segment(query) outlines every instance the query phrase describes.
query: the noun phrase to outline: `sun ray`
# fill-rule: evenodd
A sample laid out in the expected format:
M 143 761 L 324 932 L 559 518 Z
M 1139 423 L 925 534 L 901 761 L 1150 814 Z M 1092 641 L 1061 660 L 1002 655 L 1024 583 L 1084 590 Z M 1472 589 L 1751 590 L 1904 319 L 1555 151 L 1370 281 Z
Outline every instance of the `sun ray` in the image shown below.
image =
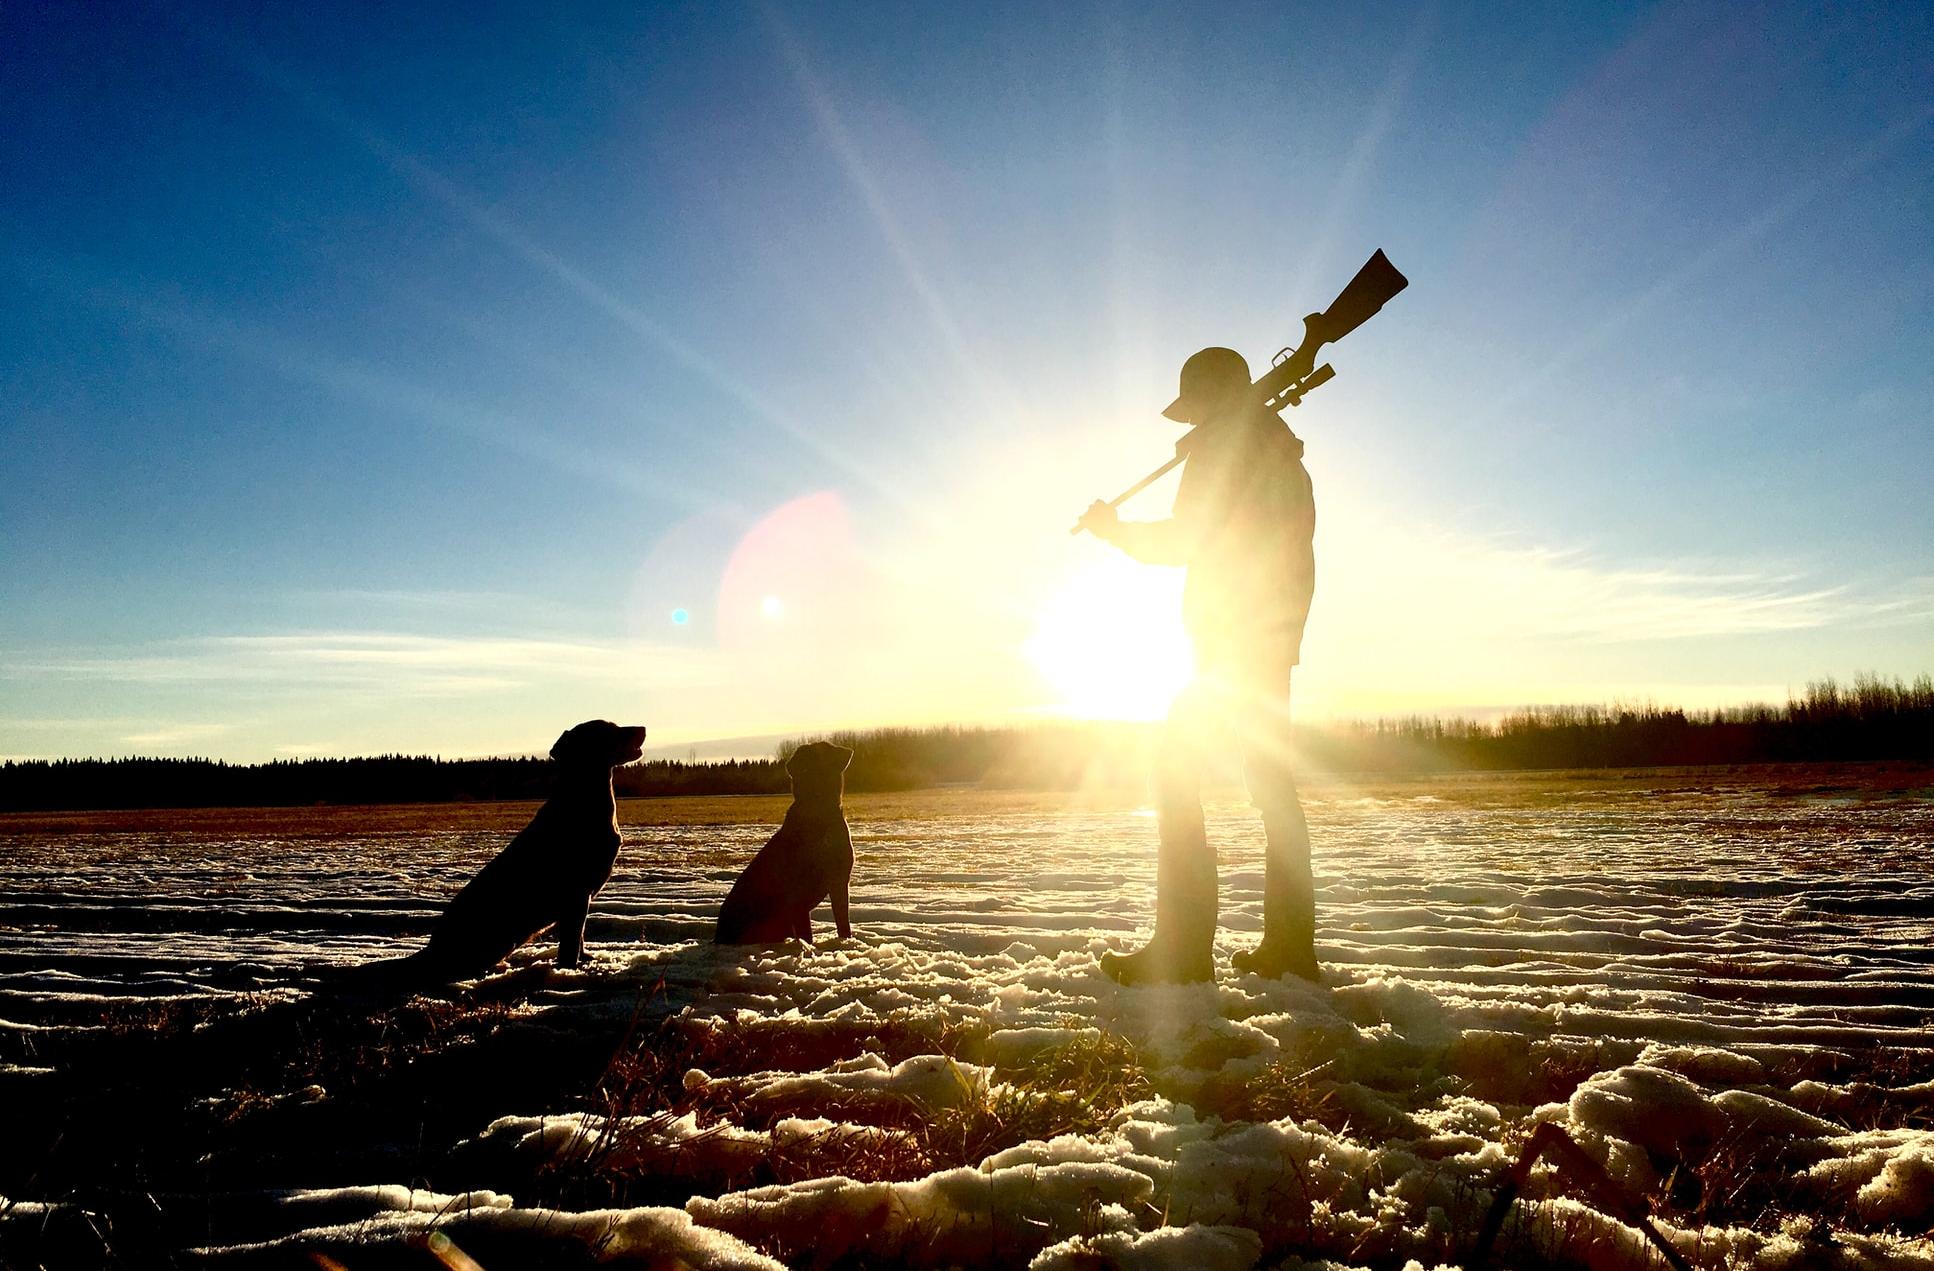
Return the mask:
M 1404 101 L 1435 27 L 1437 8 L 1435 3 L 1422 4 L 1406 38 L 1394 58 L 1346 160 L 1331 185 L 1327 207 L 1313 234 L 1308 234 L 1296 281 L 1286 294 L 1293 296 L 1316 295 L 1318 274 L 1325 267 L 1346 216 L 1350 212 Z
M 897 498 L 890 483 L 860 466 L 846 452 L 817 435 L 768 397 L 741 381 L 695 346 L 674 333 L 639 306 L 609 291 L 581 268 L 542 243 L 422 159 L 362 121 L 339 101 L 285 70 L 257 48 L 228 33 L 203 25 L 188 26 L 185 17 L 174 15 L 182 30 L 220 51 L 251 78 L 292 100 L 309 116 L 357 142 L 369 154 L 419 192 L 445 208 L 466 225 L 550 278 L 598 311 L 659 348 L 684 367 L 831 466 L 863 481 L 870 489 L 889 498 Z
M 802 45 L 775 9 L 765 10 L 777 46 L 843 171 L 868 210 L 909 285 L 965 377 L 965 385 L 980 397 L 989 414 L 1011 416 L 1019 413 L 1014 395 L 993 377 L 977 355 L 938 288 L 931 281 L 832 98 L 807 61 Z
M 1467 425 L 1475 431 L 1496 420 L 1531 393 L 1588 355 L 1602 348 L 1647 311 L 1708 274 L 1772 232 L 1826 192 L 1844 187 L 1849 179 L 1869 169 L 1934 121 L 1934 106 L 1928 106 L 1896 120 L 1841 163 L 1818 173 L 1727 233 L 1694 252 L 1646 286 L 1631 293 L 1547 361 L 1490 398 L 1490 408 Z M 1545 431 L 1552 425 L 1541 417 L 1522 421 L 1526 430 Z
M 587 450 L 556 437 L 530 421 L 458 402 L 433 388 L 389 373 L 182 299 L 159 299 L 160 290 L 93 275 L 78 262 L 16 256 L 7 261 L 18 274 L 81 303 L 115 310 L 147 326 L 265 367 L 360 407 L 396 412 L 427 428 L 484 441 L 566 473 L 684 507 L 707 506 L 710 495 L 654 478 L 633 461 Z

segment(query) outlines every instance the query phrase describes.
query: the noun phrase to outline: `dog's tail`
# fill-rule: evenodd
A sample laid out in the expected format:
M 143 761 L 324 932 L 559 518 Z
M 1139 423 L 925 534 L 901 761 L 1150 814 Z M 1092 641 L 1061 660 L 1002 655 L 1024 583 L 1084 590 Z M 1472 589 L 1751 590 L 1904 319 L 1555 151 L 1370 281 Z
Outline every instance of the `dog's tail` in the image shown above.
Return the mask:
M 426 949 L 405 956 L 350 965 L 319 968 L 311 975 L 311 987 L 318 995 L 375 999 L 380 1001 L 399 1000 L 448 982 L 454 977 L 442 973 L 442 969 L 427 956 Z

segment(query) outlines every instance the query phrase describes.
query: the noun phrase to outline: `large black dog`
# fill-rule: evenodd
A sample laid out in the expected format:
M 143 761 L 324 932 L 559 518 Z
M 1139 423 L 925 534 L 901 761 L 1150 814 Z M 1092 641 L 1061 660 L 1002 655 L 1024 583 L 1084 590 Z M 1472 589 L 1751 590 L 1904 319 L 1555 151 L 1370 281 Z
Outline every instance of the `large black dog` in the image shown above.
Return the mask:
M 427 947 L 405 958 L 351 969 L 351 984 L 402 986 L 443 983 L 482 975 L 549 927 L 556 931 L 558 967 L 575 968 L 580 962 L 589 903 L 610 878 L 621 843 L 611 779 L 611 769 L 640 758 L 647 729 L 595 719 L 565 731 L 550 752 L 558 770 L 553 793 L 529 824 L 453 898 L 433 929 Z
M 780 827 L 738 878 L 722 906 L 715 939 L 720 944 L 774 943 L 791 938 L 811 941 L 810 911 L 830 896 L 834 922 L 840 938 L 850 937 L 849 888 L 854 859 L 849 830 L 842 810 L 843 774 L 854 752 L 823 741 L 802 745 L 786 763 L 795 798 Z

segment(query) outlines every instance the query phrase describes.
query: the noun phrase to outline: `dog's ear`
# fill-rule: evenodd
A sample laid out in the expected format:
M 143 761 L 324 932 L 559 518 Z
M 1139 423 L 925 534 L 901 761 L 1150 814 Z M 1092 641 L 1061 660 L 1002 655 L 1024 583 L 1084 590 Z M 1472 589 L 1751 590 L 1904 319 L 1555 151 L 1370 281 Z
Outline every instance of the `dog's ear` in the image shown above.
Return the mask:
M 836 773 L 845 771 L 853 756 L 854 751 L 829 742 L 815 741 L 799 746 L 786 760 L 785 769 L 789 777 L 796 777 L 803 772 L 815 772 Z
M 609 747 L 619 728 L 615 723 L 603 720 L 589 720 L 566 730 L 552 747 L 550 754 L 554 760 L 569 760 L 592 756 Z

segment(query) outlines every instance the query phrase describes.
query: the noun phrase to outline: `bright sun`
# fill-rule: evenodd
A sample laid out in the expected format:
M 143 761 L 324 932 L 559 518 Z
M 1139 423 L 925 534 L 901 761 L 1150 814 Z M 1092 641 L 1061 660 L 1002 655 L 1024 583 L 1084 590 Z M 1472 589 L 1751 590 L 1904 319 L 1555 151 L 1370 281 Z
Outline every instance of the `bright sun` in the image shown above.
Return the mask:
M 1068 713 L 1082 718 L 1159 719 L 1192 673 L 1192 654 L 1180 620 L 1181 571 L 1149 568 L 1120 557 L 1097 559 L 1067 579 L 1041 608 L 1034 633 L 1025 643 L 1024 654 L 1059 698 L 1058 705 Z

